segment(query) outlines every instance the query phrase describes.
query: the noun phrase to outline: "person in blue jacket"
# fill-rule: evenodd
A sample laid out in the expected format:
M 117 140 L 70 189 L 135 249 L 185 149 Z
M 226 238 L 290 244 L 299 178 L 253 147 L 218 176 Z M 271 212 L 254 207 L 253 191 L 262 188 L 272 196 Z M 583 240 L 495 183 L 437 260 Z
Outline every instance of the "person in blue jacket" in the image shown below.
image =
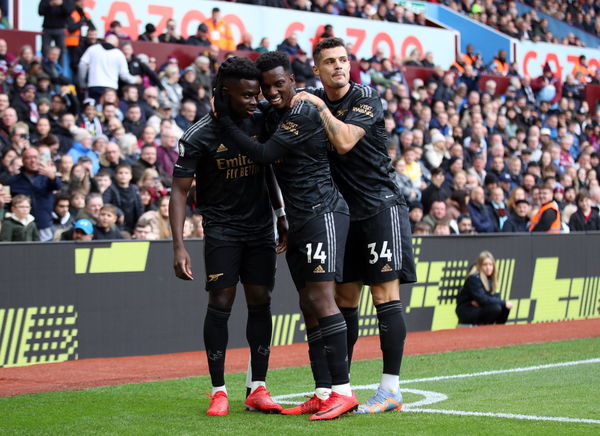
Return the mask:
M 506 323 L 509 313 L 514 305 L 508 301 L 504 301 L 497 293 L 497 273 L 494 256 L 488 251 L 483 251 L 480 254 L 475 265 L 471 269 L 463 287 L 457 297 L 457 304 L 456 313 L 461 324 L 502 324 Z

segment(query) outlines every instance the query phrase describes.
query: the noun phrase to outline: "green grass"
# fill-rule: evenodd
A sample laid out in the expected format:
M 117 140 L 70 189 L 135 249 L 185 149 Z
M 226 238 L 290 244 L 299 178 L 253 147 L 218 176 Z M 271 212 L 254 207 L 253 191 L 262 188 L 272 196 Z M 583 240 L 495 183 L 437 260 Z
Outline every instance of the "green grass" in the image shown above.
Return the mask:
M 242 411 L 245 374 L 227 375 L 231 406 L 230 415 L 226 417 L 209 417 L 203 414 L 209 402 L 204 393 L 210 390 L 210 380 L 206 377 L 63 392 L 27 395 L 0 399 L 0 434 L 37 435 L 92 435 L 103 434 L 126 435 L 190 435 L 194 434 L 221 435 L 351 435 L 499 435 L 600 434 L 600 425 L 596 424 L 531 421 L 492 417 L 454 416 L 429 413 L 390 413 L 369 416 L 353 415 L 329 422 L 308 423 L 306 416 L 264 415 Z M 525 372 L 403 384 L 402 387 L 444 393 L 449 399 L 423 408 L 577 418 L 599 419 L 600 389 L 600 363 L 579 365 Z M 600 338 L 594 338 L 532 345 L 406 357 L 401 374 L 403 380 L 521 367 L 594 358 L 600 357 Z M 311 377 L 308 367 L 270 371 L 268 382 L 273 395 L 297 393 L 311 390 Z M 381 367 L 380 361 L 354 362 L 352 369 L 352 382 L 356 385 L 377 383 Z M 423 398 L 407 392 L 405 404 Z M 367 399 L 371 391 L 356 391 L 360 400 Z

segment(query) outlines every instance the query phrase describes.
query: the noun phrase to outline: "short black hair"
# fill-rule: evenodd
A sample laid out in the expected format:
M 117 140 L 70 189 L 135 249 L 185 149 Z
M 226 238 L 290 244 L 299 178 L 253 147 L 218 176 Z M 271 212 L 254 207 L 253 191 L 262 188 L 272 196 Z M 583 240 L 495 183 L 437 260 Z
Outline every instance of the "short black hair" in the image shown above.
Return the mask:
M 320 52 L 323 50 L 338 47 L 345 47 L 345 43 L 343 39 L 335 37 L 330 37 L 332 38 L 327 38 L 322 40 L 318 43 L 313 51 L 313 58 L 317 64 L 320 59 Z
M 250 59 L 243 57 L 233 56 L 224 61 L 220 66 L 215 79 L 215 87 L 218 88 L 222 87 L 225 80 L 228 79 L 243 80 L 241 79 L 250 80 L 254 80 L 258 81 L 260 78 L 260 72 L 254 63 Z
M 288 54 L 278 51 L 271 51 L 262 54 L 256 59 L 255 64 L 259 71 L 262 73 L 266 72 L 281 66 L 286 72 L 291 73 L 291 66 Z

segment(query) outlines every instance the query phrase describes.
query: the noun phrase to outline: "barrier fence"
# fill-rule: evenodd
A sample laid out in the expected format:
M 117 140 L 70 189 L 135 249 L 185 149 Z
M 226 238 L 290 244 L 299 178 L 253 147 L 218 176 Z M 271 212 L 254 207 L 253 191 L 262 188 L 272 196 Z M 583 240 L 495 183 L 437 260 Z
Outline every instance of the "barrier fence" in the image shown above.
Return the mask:
M 91 358 L 159 354 L 203 349 L 202 326 L 207 299 L 202 258 L 203 241 L 187 241 L 193 262 L 195 281 L 187 282 L 176 279 L 172 271 L 172 250 L 170 241 L 143 241 L 76 243 L 22 243 L 0 244 L 0 367 L 6 367 Z M 508 234 L 493 236 L 428 237 L 413 238 L 419 283 L 401 286 L 401 293 L 409 332 L 456 328 L 455 299 L 470 266 L 482 249 L 491 250 L 497 259 L 499 292 L 514 304 L 508 323 L 531 323 L 600 317 L 600 232 L 551 235 Z M 278 257 L 278 268 L 272 305 L 273 321 L 273 346 L 305 341 L 305 328 L 298 306 L 298 299 L 283 255 Z M 243 293 L 239 293 L 230 322 L 229 347 L 246 347 L 245 332 L 246 313 Z M 367 288 L 363 288 L 360 303 L 360 336 L 378 335 L 376 315 Z

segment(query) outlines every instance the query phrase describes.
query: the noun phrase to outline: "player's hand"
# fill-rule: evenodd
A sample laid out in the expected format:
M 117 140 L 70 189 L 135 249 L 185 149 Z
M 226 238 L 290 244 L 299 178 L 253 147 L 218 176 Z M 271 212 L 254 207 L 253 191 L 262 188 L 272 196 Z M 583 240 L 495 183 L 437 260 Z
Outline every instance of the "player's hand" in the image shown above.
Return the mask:
M 507 301 L 505 305 L 506 309 L 507 309 L 511 310 L 513 308 L 513 304 L 511 302 Z
M 291 103 L 292 107 L 302 101 L 308 101 L 314 105 L 319 108 L 326 103 L 323 100 L 313 94 L 309 93 L 305 91 L 301 91 L 293 96 Z
M 216 117 L 219 119 L 231 116 L 230 105 L 230 98 L 228 94 L 224 90 L 222 86 L 218 86 L 215 90 L 214 97 L 214 109 Z
M 177 277 L 183 280 L 194 280 L 192 273 L 191 260 L 189 254 L 185 248 L 177 248 L 174 253 L 174 262 L 173 266 Z
M 285 216 L 283 216 L 278 218 L 277 219 L 278 242 L 276 248 L 276 254 L 280 254 L 286 251 L 287 247 L 288 239 L 288 228 L 289 228 L 287 220 Z

